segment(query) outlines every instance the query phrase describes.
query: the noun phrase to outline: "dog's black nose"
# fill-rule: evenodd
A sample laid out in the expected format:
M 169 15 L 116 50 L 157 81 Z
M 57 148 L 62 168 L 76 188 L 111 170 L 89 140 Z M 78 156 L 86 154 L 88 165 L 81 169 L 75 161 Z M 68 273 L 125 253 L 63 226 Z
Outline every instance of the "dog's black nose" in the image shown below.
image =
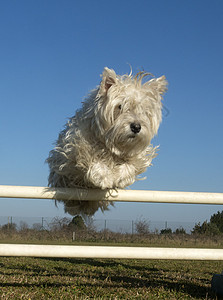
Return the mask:
M 139 133 L 141 129 L 141 125 L 138 123 L 131 123 L 130 126 L 132 132 L 136 134 L 137 133 Z

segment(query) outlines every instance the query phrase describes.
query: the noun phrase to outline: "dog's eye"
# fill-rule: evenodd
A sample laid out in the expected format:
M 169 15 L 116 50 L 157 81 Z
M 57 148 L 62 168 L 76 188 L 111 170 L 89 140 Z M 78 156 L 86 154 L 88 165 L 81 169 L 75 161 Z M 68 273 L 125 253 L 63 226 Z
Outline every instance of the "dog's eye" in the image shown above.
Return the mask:
M 122 106 L 120 105 L 118 107 L 121 111 Z

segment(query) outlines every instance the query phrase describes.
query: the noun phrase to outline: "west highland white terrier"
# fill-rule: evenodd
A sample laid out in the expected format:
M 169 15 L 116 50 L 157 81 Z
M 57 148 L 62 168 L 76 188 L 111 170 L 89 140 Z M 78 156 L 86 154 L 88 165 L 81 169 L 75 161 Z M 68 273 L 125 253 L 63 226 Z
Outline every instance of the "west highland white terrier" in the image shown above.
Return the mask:
M 162 117 L 162 96 L 167 89 L 167 82 L 164 76 L 157 78 L 153 78 L 143 84 L 143 77 L 151 75 L 143 71 L 138 73 L 134 76 L 132 74 L 120 76 L 116 75 L 115 71 L 106 67 L 103 72 L 101 82 L 98 88 L 92 90 L 84 102 L 82 108 L 76 112 L 75 116 L 69 119 L 64 130 L 60 133 L 55 148 L 51 151 L 47 161 L 50 167 L 49 186 L 54 187 L 74 187 L 108 189 L 124 188 L 134 183 L 139 174 L 143 173 L 151 164 L 152 160 L 156 155 L 156 148 L 151 145 L 151 140 L 157 133 Z M 85 201 L 64 201 L 65 211 L 73 215 L 81 214 L 84 215 L 93 215 L 99 208 L 103 211 L 108 209 L 109 201 Z

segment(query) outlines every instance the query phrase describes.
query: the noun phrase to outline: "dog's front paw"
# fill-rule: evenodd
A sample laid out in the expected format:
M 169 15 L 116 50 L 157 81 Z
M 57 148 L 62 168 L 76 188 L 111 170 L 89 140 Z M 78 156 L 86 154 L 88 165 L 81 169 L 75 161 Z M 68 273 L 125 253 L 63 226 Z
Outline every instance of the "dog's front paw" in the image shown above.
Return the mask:
M 99 162 L 94 164 L 89 168 L 89 170 L 87 174 L 87 181 L 94 185 L 94 186 L 99 188 L 102 189 L 108 189 L 113 188 L 113 179 L 111 170 L 105 165 Z
M 135 167 L 132 165 L 126 164 L 122 164 L 124 165 L 119 166 L 116 178 L 115 185 L 116 188 L 124 188 L 134 183 L 135 181 L 135 176 L 136 178 L 135 172 L 136 174 Z

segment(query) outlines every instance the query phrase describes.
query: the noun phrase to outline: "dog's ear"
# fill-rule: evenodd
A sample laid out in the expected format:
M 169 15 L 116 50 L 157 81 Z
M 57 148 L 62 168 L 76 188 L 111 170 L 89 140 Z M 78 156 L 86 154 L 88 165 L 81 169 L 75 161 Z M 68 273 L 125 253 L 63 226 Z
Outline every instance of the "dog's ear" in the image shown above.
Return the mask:
M 160 76 L 162 77 L 156 78 L 151 79 L 148 83 L 145 84 L 149 84 L 149 87 L 157 91 L 159 95 L 163 95 L 167 90 L 167 87 L 168 83 L 165 76 Z
M 117 82 L 117 79 L 115 71 L 106 67 L 105 66 L 102 76 L 102 80 L 99 89 L 99 95 L 102 96 L 106 95 L 110 87 Z
M 162 118 L 161 107 L 162 109 L 161 99 L 162 101 L 162 95 L 167 91 L 167 87 L 168 83 L 165 76 L 160 76 L 162 77 L 151 79 L 149 82 L 145 83 L 146 87 L 147 87 L 153 91 L 153 98 L 156 102 L 156 105 L 154 106 L 154 110 L 151 116 L 150 115 L 150 119 L 154 135 L 157 134 L 158 129 Z

